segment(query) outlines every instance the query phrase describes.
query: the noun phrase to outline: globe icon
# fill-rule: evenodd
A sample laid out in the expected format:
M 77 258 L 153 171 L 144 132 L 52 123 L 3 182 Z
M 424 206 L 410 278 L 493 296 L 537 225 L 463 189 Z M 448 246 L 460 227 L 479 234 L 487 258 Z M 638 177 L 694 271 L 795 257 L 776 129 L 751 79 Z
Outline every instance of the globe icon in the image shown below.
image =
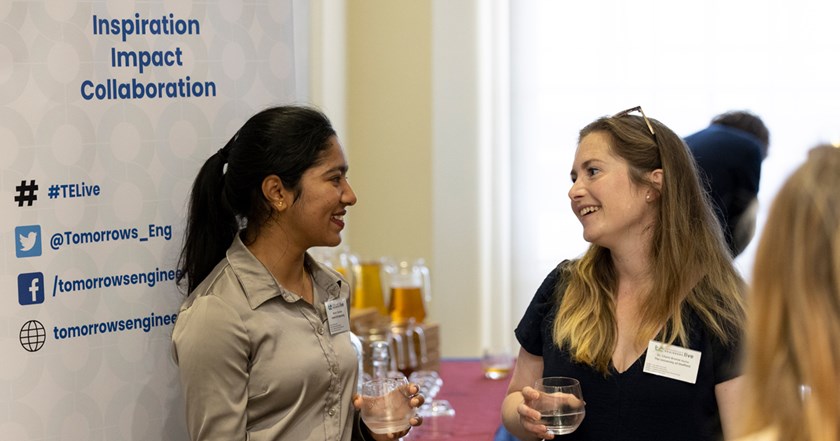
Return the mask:
M 22 327 L 20 331 L 20 341 L 23 348 L 29 352 L 36 352 L 42 348 L 46 340 L 46 332 L 44 327 L 38 320 L 28 320 Z

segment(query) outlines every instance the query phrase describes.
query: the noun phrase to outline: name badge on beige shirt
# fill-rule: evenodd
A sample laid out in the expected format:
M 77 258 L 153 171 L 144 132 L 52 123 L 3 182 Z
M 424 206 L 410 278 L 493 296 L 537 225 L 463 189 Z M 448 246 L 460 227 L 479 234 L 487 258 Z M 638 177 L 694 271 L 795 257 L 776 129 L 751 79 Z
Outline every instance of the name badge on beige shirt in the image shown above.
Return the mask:
M 347 306 L 346 299 L 338 299 L 325 302 L 325 306 L 327 313 L 328 324 L 331 335 L 335 335 L 341 333 L 349 331 L 350 329 L 348 310 Z
M 644 372 L 669 378 L 690 383 L 695 384 L 699 368 L 701 352 L 685 348 L 675 345 L 671 345 L 653 340 L 650 340 L 648 348 L 644 368 Z

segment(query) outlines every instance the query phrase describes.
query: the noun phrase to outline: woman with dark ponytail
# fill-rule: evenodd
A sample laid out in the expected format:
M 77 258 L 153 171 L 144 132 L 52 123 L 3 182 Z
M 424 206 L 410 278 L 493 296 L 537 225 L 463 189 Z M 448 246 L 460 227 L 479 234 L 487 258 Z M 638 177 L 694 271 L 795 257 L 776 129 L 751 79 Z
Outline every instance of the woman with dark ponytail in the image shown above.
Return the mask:
M 349 286 L 338 273 L 312 259 L 306 251 L 313 246 L 335 246 L 340 243 L 346 209 L 356 203 L 356 196 L 347 180 L 348 165 L 341 146 L 328 118 L 313 108 L 295 106 L 269 108 L 251 117 L 224 147 L 208 158 L 196 177 L 191 194 L 184 245 L 180 257 L 181 280 L 189 294 L 182 305 L 172 336 L 173 350 L 185 396 L 188 431 L 192 440 L 319 440 L 392 439 L 406 434 L 373 435 L 359 421 L 353 405 L 358 373 L 355 353 L 349 336 Z M 415 397 L 412 405 L 422 405 L 422 396 Z

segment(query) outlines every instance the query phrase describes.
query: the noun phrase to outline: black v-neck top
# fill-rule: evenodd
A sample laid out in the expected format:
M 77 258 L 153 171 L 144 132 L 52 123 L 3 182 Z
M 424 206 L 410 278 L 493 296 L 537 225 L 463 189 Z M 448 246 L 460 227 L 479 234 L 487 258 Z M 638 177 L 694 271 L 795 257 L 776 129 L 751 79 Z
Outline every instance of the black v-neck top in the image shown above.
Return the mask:
M 566 285 L 569 281 L 561 280 L 559 266 L 548 275 L 539 288 L 515 331 L 516 336 L 523 349 L 534 355 L 543 357 L 543 377 L 564 376 L 576 378 L 580 381 L 586 408 L 586 415 L 580 427 L 574 433 L 554 437 L 563 441 L 588 440 L 602 441 L 661 440 L 666 441 L 719 440 L 723 439 L 714 386 L 740 375 L 738 363 L 740 344 L 724 346 L 693 311 L 688 311 L 689 348 L 701 352 L 700 366 L 695 384 L 643 372 L 646 357 L 645 353 L 624 372 L 619 373 L 611 366 L 609 375 L 605 376 L 591 366 L 573 361 L 567 350 L 559 348 L 553 341 L 552 334 L 553 323 L 560 300 L 555 294 L 555 288 L 558 283 Z

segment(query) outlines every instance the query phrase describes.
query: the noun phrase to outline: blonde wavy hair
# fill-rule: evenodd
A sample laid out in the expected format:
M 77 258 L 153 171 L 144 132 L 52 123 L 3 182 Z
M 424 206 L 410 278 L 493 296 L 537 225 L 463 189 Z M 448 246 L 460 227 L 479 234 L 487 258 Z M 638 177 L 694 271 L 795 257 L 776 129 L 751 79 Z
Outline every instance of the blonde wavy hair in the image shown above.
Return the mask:
M 653 228 L 649 252 L 651 257 L 653 285 L 642 307 L 636 344 L 642 346 L 661 332 L 660 338 L 671 344 L 686 344 L 689 330 L 684 305 L 691 307 L 724 344 L 732 344 L 738 339 L 744 323 L 743 282 L 733 265 L 718 224 L 700 183 L 694 160 L 683 141 L 672 131 L 654 119 L 649 120 L 656 135 L 651 134 L 644 119 L 633 114 L 617 117 L 605 117 L 598 119 L 581 130 L 579 140 L 594 132 L 606 133 L 611 139 L 611 152 L 628 163 L 631 180 L 639 186 L 653 186 L 645 177 L 646 173 L 658 169 L 663 169 L 663 182 L 659 191 L 657 220 Z M 581 258 L 566 266 L 562 278 L 569 281 L 565 291 L 556 293 L 562 298 L 554 324 L 553 335 L 556 345 L 567 348 L 575 361 L 588 364 L 607 376 L 618 333 L 615 315 L 615 305 L 618 280 L 608 249 L 592 244 Z
M 780 440 L 837 441 L 840 437 L 840 282 L 840 149 L 821 145 L 811 151 L 807 160 L 791 175 L 778 193 L 770 211 L 757 251 L 749 300 L 750 314 L 748 325 L 746 374 L 750 394 L 745 429 L 751 433 L 773 425 L 777 428 Z

